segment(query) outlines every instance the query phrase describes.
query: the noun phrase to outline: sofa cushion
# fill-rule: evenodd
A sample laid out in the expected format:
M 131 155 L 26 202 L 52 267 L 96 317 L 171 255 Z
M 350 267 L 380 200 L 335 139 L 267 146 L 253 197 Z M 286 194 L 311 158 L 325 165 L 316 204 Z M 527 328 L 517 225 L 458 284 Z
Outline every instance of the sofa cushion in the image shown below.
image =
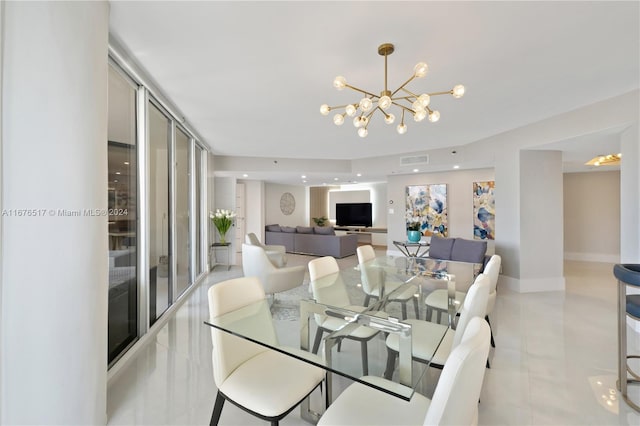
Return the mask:
M 315 226 L 313 229 L 313 230 L 315 234 L 328 235 L 335 235 L 335 231 L 334 231 L 333 227 L 323 227 Z
M 296 232 L 302 234 L 313 234 L 313 228 L 311 227 L 296 226 Z
M 294 227 L 285 226 L 281 226 L 281 232 L 288 233 L 294 233 L 296 232 L 296 228 Z
M 279 224 L 273 224 L 269 225 L 266 225 L 265 228 L 266 231 L 275 232 L 281 232 L 281 228 Z
M 435 258 L 445 260 L 452 260 L 452 249 L 454 245 L 454 238 L 447 238 L 432 236 L 431 238 L 428 257 Z
M 451 253 L 451 260 L 457 261 L 479 263 L 484 263 L 485 254 L 487 249 L 487 241 L 480 241 L 468 240 L 460 238 L 456 238 Z

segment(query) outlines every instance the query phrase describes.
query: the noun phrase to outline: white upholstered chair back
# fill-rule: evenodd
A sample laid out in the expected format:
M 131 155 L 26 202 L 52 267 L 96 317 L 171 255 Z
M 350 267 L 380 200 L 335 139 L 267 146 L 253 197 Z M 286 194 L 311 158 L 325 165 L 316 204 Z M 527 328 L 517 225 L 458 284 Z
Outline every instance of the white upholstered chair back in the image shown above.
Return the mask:
M 247 360 L 269 349 L 211 327 L 213 349 L 212 354 L 214 380 L 219 388 L 233 371 Z M 208 291 L 209 312 L 211 320 L 216 317 L 259 301 L 265 298 L 265 294 L 261 284 L 256 277 L 243 277 L 214 284 Z M 261 333 L 266 339 L 270 340 L 275 344 L 277 340 L 276 333 L 269 312 L 265 310 L 265 320 L 260 322 L 264 328 Z
M 308 263 L 308 267 L 310 276 L 310 280 L 313 281 L 319 278 L 335 273 L 339 273 L 339 266 L 335 258 L 331 256 L 327 256 L 319 258 L 313 260 Z
M 370 245 L 362 245 L 357 248 L 357 256 L 359 264 L 375 259 L 375 253 L 374 248 Z
M 486 274 L 482 273 L 477 276 L 466 295 L 453 339 L 452 350 L 460 343 L 464 335 L 466 327 L 474 317 L 484 318 L 486 314 L 487 305 L 490 287 L 490 279 Z
M 262 244 L 254 233 L 247 233 L 245 236 L 245 243 L 256 246 L 262 247 L 264 248 L 263 244 Z
M 308 265 L 310 280 L 310 287 L 313 297 L 316 302 L 332 306 L 341 307 L 350 305 L 350 299 L 346 287 L 339 274 L 339 267 L 334 257 L 326 256 L 309 261 Z M 326 317 L 322 315 L 314 315 L 317 324 L 321 324 L 325 321 Z
M 459 345 L 453 349 L 445 364 L 432 399 L 423 425 L 468 425 L 477 424 L 478 407 L 490 342 L 490 329 L 488 323 L 480 317 L 475 317 L 470 320 Z
M 491 257 L 484 270 L 484 274 L 488 275 L 490 279 L 490 289 L 489 296 L 486 313 L 488 315 L 493 311 L 495 304 L 497 293 L 497 284 L 499 276 L 501 264 L 501 257 L 495 254 L 491 256 Z

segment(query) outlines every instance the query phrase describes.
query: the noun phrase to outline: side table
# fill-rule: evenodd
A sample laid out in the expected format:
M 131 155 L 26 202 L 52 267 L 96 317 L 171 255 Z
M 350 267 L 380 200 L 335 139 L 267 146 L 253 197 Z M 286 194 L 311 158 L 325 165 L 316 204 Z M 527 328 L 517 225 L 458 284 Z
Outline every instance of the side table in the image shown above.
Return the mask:
M 407 257 L 421 257 L 427 254 L 431 243 L 424 241 L 415 242 L 405 241 L 393 241 L 393 244 Z M 421 254 L 421 250 L 423 250 Z
M 221 265 L 226 265 L 228 271 L 231 265 L 230 262 L 230 257 L 231 243 L 227 242 L 223 243 L 217 243 L 213 243 L 210 247 L 210 258 L 211 270 L 213 270 L 216 266 Z M 218 262 L 217 257 L 217 251 L 224 250 L 226 253 L 226 263 L 222 263 Z

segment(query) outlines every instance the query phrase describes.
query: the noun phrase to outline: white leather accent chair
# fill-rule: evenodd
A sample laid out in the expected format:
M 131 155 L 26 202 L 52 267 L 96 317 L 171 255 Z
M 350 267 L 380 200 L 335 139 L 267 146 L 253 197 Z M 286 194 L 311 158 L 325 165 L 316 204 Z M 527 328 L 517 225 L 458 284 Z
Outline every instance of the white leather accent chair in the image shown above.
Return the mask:
M 436 368 L 442 368 L 453 350 L 461 341 L 467 326 L 474 317 L 485 318 L 490 285 L 490 278 L 483 273 L 478 275 L 467 293 L 457 326 L 455 330 L 441 324 L 420 320 L 409 320 L 403 321 L 412 326 L 412 354 L 413 360 L 425 363 Z M 389 379 L 392 377 L 399 348 L 399 339 L 397 335 L 390 334 L 386 341 L 388 351 L 387 366 L 385 372 L 385 378 Z M 444 338 L 440 340 L 444 332 Z
M 318 426 L 353 425 L 371 426 L 380 425 L 477 425 L 478 407 L 485 371 L 484 365 L 488 357 L 490 336 L 489 325 L 481 317 L 475 317 L 469 323 L 459 345 L 449 355 L 431 400 L 416 392 L 409 402 L 359 383 L 354 383 L 344 390 L 329 407 L 319 421 Z M 368 376 L 363 379 L 369 381 L 382 381 L 386 379 Z
M 401 281 L 387 279 L 385 270 L 378 267 L 366 265 L 366 262 L 374 260 L 376 256 L 374 249 L 371 245 L 362 245 L 357 248 L 357 254 L 361 275 L 362 288 L 365 294 L 364 306 L 368 306 L 371 298 L 380 299 L 383 293 L 389 294 L 405 283 Z M 418 299 L 414 296 L 418 291 L 417 285 L 409 285 L 403 290 L 397 294 L 392 295 L 387 302 L 400 302 L 402 311 L 402 319 L 407 319 L 407 303 L 412 300 L 413 301 L 416 318 L 419 318 Z
M 320 368 L 222 331 L 211 327 L 213 349 L 212 355 L 214 380 L 218 390 L 210 424 L 218 425 L 225 400 L 262 419 L 269 421 L 275 426 L 325 379 L 325 371 Z M 211 319 L 264 299 L 265 295 L 261 284 L 256 277 L 243 277 L 214 284 L 208 291 L 209 310 Z M 264 321 L 260 321 L 262 335 L 271 339 L 273 344 L 277 344 L 276 332 L 270 315 L 265 311 Z M 322 364 L 322 359 L 306 353 L 306 357 L 314 357 L 313 361 Z
M 339 274 L 339 267 L 337 261 L 331 255 L 311 260 L 308 265 L 310 277 L 310 284 L 314 300 L 319 303 L 352 310 L 358 312 L 365 311 L 365 307 L 351 304 L 347 290 Z M 317 353 L 324 332 L 331 333 L 343 327 L 346 322 L 338 318 L 315 314 L 314 318 L 318 327 L 316 333 L 312 353 Z M 363 375 L 368 375 L 368 357 L 367 342 L 377 335 L 378 331 L 370 327 L 360 326 L 345 338 L 358 341 L 361 345 L 361 352 Z M 340 341 L 338 349 L 340 349 Z
M 263 248 L 265 252 L 272 263 L 277 267 L 283 267 L 287 265 L 286 249 L 284 245 L 268 245 L 262 244 L 254 233 L 249 233 L 245 235 L 245 243 L 251 245 L 257 246 Z
M 437 315 L 436 322 L 440 323 L 442 315 L 448 313 L 448 293 L 447 289 L 437 289 L 429 294 L 425 299 L 426 311 L 426 320 L 431 322 L 434 310 Z M 497 282 L 501 263 L 501 256 L 493 254 L 484 269 L 483 273 L 490 276 L 491 282 L 491 287 L 487 312 L 488 313 L 492 312 L 495 303 Z M 455 296 L 455 300 L 456 304 L 462 304 L 465 300 L 466 292 L 456 291 Z
M 242 264 L 244 276 L 249 277 L 258 277 L 263 286 L 265 294 L 271 295 L 292 289 L 303 284 L 305 272 L 305 268 L 303 265 L 288 267 L 276 267 L 269 259 L 264 249 L 258 246 L 246 244 L 242 244 Z

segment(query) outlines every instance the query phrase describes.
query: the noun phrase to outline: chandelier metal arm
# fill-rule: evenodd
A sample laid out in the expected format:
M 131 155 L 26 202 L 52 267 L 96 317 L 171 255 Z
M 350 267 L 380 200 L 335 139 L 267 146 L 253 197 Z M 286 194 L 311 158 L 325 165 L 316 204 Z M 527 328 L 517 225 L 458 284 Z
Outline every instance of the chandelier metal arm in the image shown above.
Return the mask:
M 395 94 L 401 90 L 403 90 L 406 85 L 412 81 L 416 77 L 415 74 L 414 74 L 397 89 L 393 92 L 392 92 L 390 96 L 393 97 Z
M 345 87 L 347 87 L 353 90 L 370 96 L 375 99 L 379 98 L 379 95 L 377 95 L 350 85 L 349 84 L 345 84 Z

